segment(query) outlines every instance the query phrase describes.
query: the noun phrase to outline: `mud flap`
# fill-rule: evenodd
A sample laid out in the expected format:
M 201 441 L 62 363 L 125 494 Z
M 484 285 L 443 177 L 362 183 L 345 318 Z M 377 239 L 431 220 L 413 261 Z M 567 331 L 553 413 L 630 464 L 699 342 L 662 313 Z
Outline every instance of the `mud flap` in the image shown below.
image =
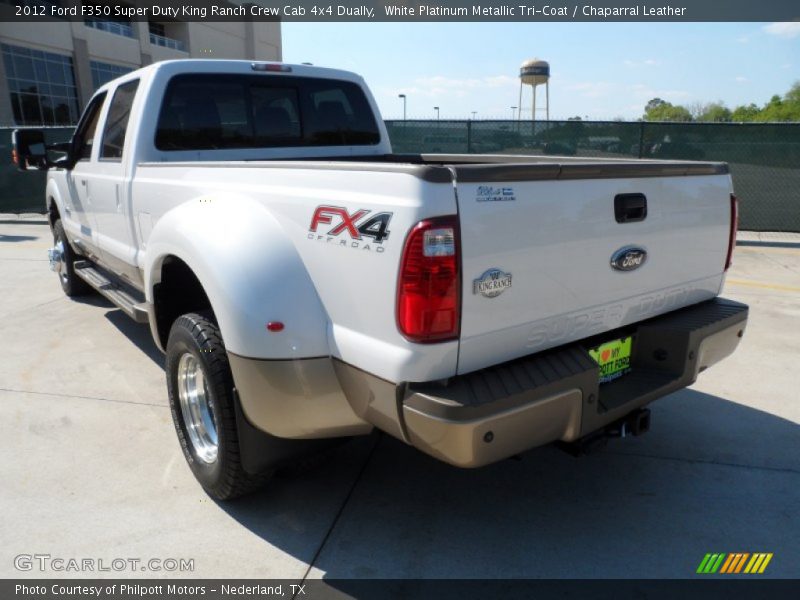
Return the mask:
M 237 431 L 240 450 L 240 458 L 243 469 L 248 473 L 254 475 L 269 470 L 288 466 L 297 461 L 316 454 L 328 448 L 341 444 L 346 438 L 333 438 L 313 440 L 301 440 L 280 438 L 261 431 L 250 423 L 244 414 L 237 391 L 234 388 L 234 397 Z

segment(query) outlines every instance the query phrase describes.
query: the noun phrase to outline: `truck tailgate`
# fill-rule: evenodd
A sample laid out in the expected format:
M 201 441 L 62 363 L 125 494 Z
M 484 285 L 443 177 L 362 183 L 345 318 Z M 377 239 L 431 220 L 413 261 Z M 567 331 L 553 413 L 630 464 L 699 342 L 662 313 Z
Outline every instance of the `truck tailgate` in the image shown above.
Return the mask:
M 719 293 L 723 281 L 729 233 L 731 182 L 724 165 L 707 165 L 707 171 L 664 175 L 656 163 L 634 176 L 609 175 L 596 166 L 594 177 L 573 164 L 573 173 L 565 175 L 564 167 L 539 165 L 526 171 L 524 164 L 485 168 L 474 166 L 454 166 L 461 232 L 463 283 L 461 338 L 458 370 L 460 374 L 607 331 L 714 297 Z M 612 256 L 628 246 L 646 252 L 641 264 L 630 270 L 612 268 Z M 620 196 L 618 208 L 634 220 L 618 223 L 614 198 Z M 646 217 L 637 221 L 637 208 L 643 196 L 646 200 Z

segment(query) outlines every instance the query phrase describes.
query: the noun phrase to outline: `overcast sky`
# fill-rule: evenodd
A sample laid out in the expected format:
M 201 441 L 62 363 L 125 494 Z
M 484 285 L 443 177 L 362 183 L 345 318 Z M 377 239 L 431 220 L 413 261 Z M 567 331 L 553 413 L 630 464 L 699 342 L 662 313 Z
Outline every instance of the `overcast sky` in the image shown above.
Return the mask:
M 551 62 L 551 119 L 579 116 L 590 119 L 639 118 L 647 101 L 656 96 L 675 103 L 723 101 L 730 106 L 752 102 L 763 104 L 774 94 L 784 94 L 794 81 L 800 80 L 800 22 L 792 23 L 432 23 L 337 23 L 329 24 L 283 23 L 283 57 L 285 62 L 305 62 L 355 71 L 363 75 L 375 94 L 385 118 L 402 117 L 401 92 L 408 95 L 408 118 L 433 118 L 435 105 L 440 107 L 441 118 L 468 118 L 474 110 L 479 118 L 511 118 L 511 106 L 518 105 L 519 83 L 517 76 L 520 62 L 536 56 Z M 523 103 L 530 115 L 530 88 L 526 88 Z

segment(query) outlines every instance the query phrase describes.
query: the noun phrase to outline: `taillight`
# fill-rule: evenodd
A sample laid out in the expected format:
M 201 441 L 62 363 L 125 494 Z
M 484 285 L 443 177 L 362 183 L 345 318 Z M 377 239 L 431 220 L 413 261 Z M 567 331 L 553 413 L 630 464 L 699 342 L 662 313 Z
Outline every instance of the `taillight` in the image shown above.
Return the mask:
M 729 241 L 724 271 L 727 271 L 732 264 L 732 258 L 736 243 L 736 237 L 738 229 L 738 199 L 734 194 L 730 194 L 730 219 Z
M 397 303 L 397 322 L 400 332 L 411 341 L 421 343 L 439 342 L 458 338 L 460 326 L 460 259 L 458 221 L 456 215 L 423 220 L 413 227 L 406 240 L 400 266 Z

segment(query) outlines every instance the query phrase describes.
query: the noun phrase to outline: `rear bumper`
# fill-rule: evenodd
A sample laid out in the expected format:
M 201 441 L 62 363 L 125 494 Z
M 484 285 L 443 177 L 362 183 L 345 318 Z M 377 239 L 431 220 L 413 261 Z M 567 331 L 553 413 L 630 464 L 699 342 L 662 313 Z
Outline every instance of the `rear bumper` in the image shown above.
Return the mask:
M 358 416 L 434 457 L 460 467 L 480 467 L 534 447 L 556 441 L 573 441 L 604 427 L 656 399 L 693 383 L 698 373 L 733 353 L 743 335 L 748 315 L 748 307 L 738 302 L 717 298 L 624 328 L 618 335 L 634 335 L 630 373 L 601 387 L 598 382 L 599 370 L 584 345 L 578 343 L 522 358 L 441 382 L 394 385 L 335 360 L 334 368 L 350 405 Z

